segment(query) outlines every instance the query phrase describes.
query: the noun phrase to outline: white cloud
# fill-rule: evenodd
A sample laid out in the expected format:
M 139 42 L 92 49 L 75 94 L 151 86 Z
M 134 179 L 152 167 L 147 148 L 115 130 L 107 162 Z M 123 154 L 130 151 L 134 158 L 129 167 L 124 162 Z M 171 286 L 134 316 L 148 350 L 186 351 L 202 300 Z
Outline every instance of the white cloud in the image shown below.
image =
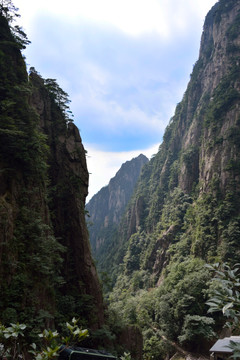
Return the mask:
M 121 104 L 111 100 L 107 101 L 103 98 L 97 96 L 93 90 L 91 96 L 89 92 L 84 94 L 80 93 L 72 97 L 72 101 L 74 105 L 73 108 L 74 113 L 78 113 L 80 128 L 81 126 L 81 121 L 84 121 L 85 115 L 90 113 L 92 114 L 91 118 L 87 118 L 88 126 L 95 126 L 95 128 L 104 129 L 109 133 L 109 132 L 113 135 L 127 132 L 130 133 L 144 132 L 149 135 L 154 132 L 159 134 L 159 140 L 163 132 L 170 117 L 172 108 L 164 109 L 164 114 L 159 111 L 159 112 L 152 114 L 145 112 L 135 104 L 128 108 L 121 106 Z M 167 116 L 166 115 L 165 111 L 168 111 Z M 96 123 L 96 117 L 98 118 Z
M 100 151 L 91 146 L 92 145 L 84 144 L 85 148 L 87 151 L 87 163 L 89 174 L 89 194 L 87 200 L 88 202 L 93 195 L 97 193 L 100 189 L 108 184 L 111 178 L 115 176 L 116 173 L 119 169 L 123 163 L 136 157 L 142 153 L 150 159 L 152 155 L 156 154 L 158 150 L 159 144 L 155 144 L 147 149 L 141 149 L 132 151 L 124 152 L 108 152 Z
M 107 143 L 115 132 L 114 143 L 123 142 L 122 148 L 127 149 L 127 141 L 135 142 L 131 148 L 135 149 L 145 145 L 145 138 L 150 145 L 158 140 L 150 136 L 150 131 L 162 133 L 176 105 L 176 98 L 179 102 L 186 87 L 186 75 L 182 76 L 183 72 L 189 75 L 189 52 L 193 56 L 193 48 L 198 46 L 197 40 L 201 33 L 204 17 L 217 0 L 70 0 L 66 1 L 60 0 L 14 0 L 14 4 L 20 8 L 21 22 L 32 43 L 27 60 L 45 77 L 56 77 L 59 83 L 69 94 L 72 101 L 71 107 L 75 115 L 75 123 L 79 126 L 88 155 L 88 166 L 91 173 L 90 178 L 89 198 L 109 182 L 124 162 L 142 153 L 150 156 L 157 151 L 161 139 L 159 135 L 159 143 L 150 149 L 119 152 L 100 152 L 99 138 Z M 138 143 L 133 135 L 133 132 L 143 131 Z M 182 39 L 188 35 L 188 46 Z M 89 133 L 94 133 L 95 138 L 89 138 Z M 99 28 L 105 30 L 101 36 Z M 122 37 L 116 32 L 120 30 Z
M 207 12 L 217 0 L 122 0 L 68 0 L 68 3 L 64 0 L 43 0 L 39 1 L 25 0 L 15 0 L 15 4 L 20 8 L 20 12 L 24 18 L 24 22 L 30 26 L 34 16 L 38 13 L 45 14 L 53 13 L 55 17 L 63 17 L 78 21 L 82 18 L 92 21 L 110 24 L 131 35 L 139 35 L 145 32 L 151 32 L 156 31 L 162 37 L 166 39 L 178 32 L 182 32 L 186 31 L 187 18 L 191 17 L 197 20 L 202 21 Z

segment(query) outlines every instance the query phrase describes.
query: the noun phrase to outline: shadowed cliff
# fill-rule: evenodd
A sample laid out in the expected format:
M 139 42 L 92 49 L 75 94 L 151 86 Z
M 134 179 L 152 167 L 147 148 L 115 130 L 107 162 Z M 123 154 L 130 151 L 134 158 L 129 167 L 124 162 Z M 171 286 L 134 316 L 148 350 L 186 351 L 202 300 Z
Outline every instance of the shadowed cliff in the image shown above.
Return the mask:
M 1 323 L 24 322 L 35 329 L 60 323 L 69 320 L 76 315 L 84 326 L 99 327 L 103 322 L 103 307 L 101 289 L 91 255 L 84 210 L 88 187 L 88 173 L 86 165 L 85 153 L 78 130 L 66 115 L 67 94 L 63 92 L 54 80 L 49 79 L 45 80 L 32 68 L 29 79 L 26 71 L 26 67 L 17 42 L 9 27 L 6 18 L 0 16 L 0 59 L 1 63 L 0 86 L 0 222 L 0 301 Z

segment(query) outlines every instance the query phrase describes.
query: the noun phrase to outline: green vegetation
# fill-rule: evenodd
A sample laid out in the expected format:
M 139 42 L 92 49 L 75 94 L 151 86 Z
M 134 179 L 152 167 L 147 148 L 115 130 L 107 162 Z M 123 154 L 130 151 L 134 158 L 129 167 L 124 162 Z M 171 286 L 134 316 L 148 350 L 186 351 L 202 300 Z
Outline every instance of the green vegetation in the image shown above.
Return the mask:
M 213 10 L 214 22 L 215 20 L 216 24 L 219 24 L 222 18 L 222 16 L 232 10 L 236 5 L 236 1 L 234 0 L 230 0 L 226 1 L 220 0 L 215 6 L 213 9 L 214 11 Z
M 239 177 L 240 171 L 238 156 L 240 150 L 239 133 L 239 77 L 238 52 L 227 47 L 224 61 L 228 62 L 223 76 L 214 88 L 209 87 L 205 93 L 201 92 L 205 85 L 206 68 L 213 59 L 215 49 L 211 32 L 206 32 L 206 43 L 202 44 L 203 51 L 194 67 L 189 85 L 181 103 L 177 105 L 176 111 L 167 128 L 158 152 L 144 168 L 136 190 L 127 208 L 118 231 L 112 237 L 112 248 L 108 249 L 104 270 L 111 270 L 113 289 L 105 294 L 112 315 L 122 326 L 131 324 L 142 328 L 144 340 L 144 358 L 163 359 L 176 351 L 176 345 L 181 346 L 188 351 L 208 351 L 210 342 L 221 332 L 225 317 L 221 313 L 210 315 L 207 311 L 206 300 L 212 287 L 211 282 L 212 272 L 205 267 L 205 263 L 228 262 L 230 266 L 239 262 L 240 213 L 239 208 L 240 195 L 239 188 Z M 220 26 L 221 16 L 234 8 L 236 2 L 223 0 L 214 6 L 212 13 L 208 17 L 209 26 Z M 239 18 L 237 13 L 236 18 L 225 34 L 233 44 L 236 40 Z
M 35 360 L 45 360 L 56 359 L 63 350 L 75 344 L 78 344 L 89 336 L 87 329 L 83 329 L 79 327 L 75 318 L 73 318 L 71 323 L 66 322 L 67 336 L 61 336 L 55 329 L 55 331 L 44 329 L 38 336 L 38 344 L 34 343 L 28 345 L 25 340 L 25 334 L 27 331 L 27 327 L 25 324 L 11 323 L 11 326 L 6 327 L 0 324 L 0 354 L 1 358 L 14 360 L 27 358 L 27 354 L 32 354 Z
M 240 166 L 238 155 L 240 150 L 239 115 L 239 66 L 236 61 L 238 52 L 236 45 L 239 26 L 239 13 L 235 23 L 228 27 L 226 35 L 229 41 L 225 55 L 230 57 L 224 75 L 215 88 L 210 88 L 203 94 L 205 67 L 214 57 L 213 39 L 208 39 L 202 54 L 194 67 L 188 88 L 166 130 L 158 152 L 144 168 L 136 190 L 117 229 L 114 225 L 110 231 L 102 229 L 100 234 L 106 241 L 101 254 L 102 281 L 108 307 L 106 325 L 94 333 L 96 342 L 113 344 L 123 328 L 130 325 L 142 331 L 144 342 L 144 359 L 164 359 L 183 347 L 185 351 L 208 351 L 209 342 L 222 327 L 226 315 L 239 331 L 239 269 L 231 269 L 232 265 L 239 262 L 240 213 L 239 208 L 240 197 L 239 182 Z M 0 6 L 0 65 L 2 70 L 0 74 L 0 253 L 0 304 L 1 322 L 12 326 L 1 325 L 2 355 L 15 359 L 18 353 L 23 355 L 32 342 L 32 353 L 36 360 L 54 358 L 59 350 L 59 331 L 64 332 L 64 325 L 68 318 L 81 317 L 80 326 L 97 325 L 96 300 L 89 290 L 93 287 L 87 275 L 81 273 L 86 251 L 79 242 L 79 233 L 85 233 L 84 209 L 87 181 L 85 174 L 78 176 L 66 162 L 64 140 L 73 127 L 68 96 L 59 86 L 55 79 L 44 79 L 31 67 L 29 78 L 20 51 L 28 42 L 22 30 L 11 26 L 17 11 L 10 1 L 4 0 Z M 237 2 L 220 0 L 208 18 L 209 24 L 220 24 L 222 15 L 233 8 Z M 226 262 L 230 264 L 217 271 L 221 284 L 211 283 L 212 268 L 204 265 Z M 74 320 L 73 324 L 66 324 L 72 335 L 85 337 L 86 332 L 79 329 Z M 47 115 L 36 112 L 36 103 L 40 97 L 44 103 Z M 209 315 L 206 300 L 210 293 L 210 310 L 223 309 L 223 313 Z M 75 147 L 72 153 L 82 159 L 82 149 Z M 123 359 L 130 359 L 129 353 L 125 352 Z M 39 333 L 46 346 L 42 348 Z
M 53 314 L 53 288 L 62 281 L 57 270 L 61 262 L 60 254 L 63 250 L 61 245 L 55 239 L 48 219 L 48 215 L 43 213 L 43 209 L 40 205 L 41 198 L 45 201 L 45 190 L 48 181 L 47 168 L 48 148 L 45 135 L 39 129 L 38 116 L 33 108 L 29 104 L 29 96 L 31 92 L 31 87 L 28 81 L 25 64 L 20 53 L 18 46 L 12 46 L 17 41 L 5 17 L 0 16 L 0 25 L 2 30 L 0 38 L 1 49 L 0 56 L 1 69 L 0 82 L 1 91 L 0 136 L 1 188 L 0 211 L 2 215 L 0 223 L 1 229 L 1 253 L 0 286 L 1 298 L 0 302 L 1 314 L 1 322 L 23 322 L 32 327 L 40 328 L 46 321 L 51 321 Z M 47 297 L 48 301 L 42 299 Z
M 220 127 L 222 122 L 221 121 L 224 117 L 227 112 L 236 105 L 240 98 L 240 92 L 236 89 L 235 84 L 236 78 L 239 77 L 239 69 L 237 66 L 233 66 L 231 70 L 227 76 L 223 79 L 214 91 L 213 100 L 208 107 L 205 117 L 205 126 L 209 127 L 210 126 L 216 131 L 217 127 Z
M 136 280 L 137 277 L 142 280 L 149 277 L 149 274 L 141 272 L 138 273 L 134 272 L 131 277 L 121 276 L 118 280 L 116 285 L 110 296 L 110 311 L 119 314 L 119 320 L 123 324 L 134 324 L 138 326 L 142 329 L 144 337 L 144 344 L 145 357 L 153 356 L 155 358 L 156 355 L 162 358 L 169 352 L 169 341 L 178 341 L 190 350 L 203 340 L 214 336 L 213 326 L 214 320 L 206 315 L 207 311 L 205 293 L 208 288 L 207 283 L 210 278 L 209 272 L 204 266 L 204 261 L 193 257 L 188 257 L 183 261 L 175 262 L 166 267 L 164 280 L 159 288 L 143 289 Z
M 230 330 L 237 335 L 239 335 L 240 323 L 240 288 L 239 275 L 240 269 L 239 264 L 236 264 L 231 267 L 226 263 L 221 264 L 217 263 L 212 265 L 207 265 L 208 268 L 213 272 L 214 276 L 211 282 L 210 290 L 209 291 L 210 297 L 207 303 L 209 307 L 208 313 L 222 312 L 227 321 L 225 325 L 226 326 L 232 329 Z M 240 344 L 230 340 L 230 347 L 233 351 L 233 355 L 231 357 L 234 359 L 238 359 L 240 354 Z
M 25 49 L 26 47 L 30 42 L 27 38 L 27 36 L 21 27 L 17 25 L 13 26 L 13 24 L 16 20 L 16 18 L 20 16 L 18 13 L 18 8 L 15 7 L 11 0 L 1 0 L 0 7 L 0 16 L 3 17 L 7 20 L 9 27 L 13 36 L 14 41 L 10 45 L 15 46 L 21 49 Z
M 214 274 L 209 291 L 210 297 L 207 303 L 209 307 L 208 313 L 221 312 L 227 319 L 226 326 L 230 327 L 234 332 L 238 334 L 239 330 L 240 314 L 240 294 L 239 290 L 240 286 L 239 277 L 240 267 L 239 269 L 239 264 L 236 264 L 231 267 L 226 263 L 221 264 L 217 263 L 212 265 L 206 265 L 210 270 Z
M 56 79 L 45 79 L 44 82 L 45 86 L 49 93 L 51 97 L 58 107 L 61 110 L 66 121 L 74 121 L 72 120 L 74 119 L 70 118 L 70 113 L 72 117 L 73 115 L 68 105 L 70 103 L 69 96 L 65 91 L 63 91 L 57 83 Z
M 73 238 L 72 219 L 78 218 L 75 222 L 79 222 L 77 210 L 83 218 L 82 232 L 86 232 L 84 220 L 84 179 L 74 173 L 70 167 L 65 169 L 63 165 L 65 158 L 58 161 L 57 156 L 66 154 L 66 150 L 59 139 L 60 136 L 67 139 L 69 128 L 73 128 L 68 96 L 53 79 L 44 80 L 32 67 L 28 76 L 21 51 L 28 42 L 24 33 L 12 25 L 17 15 L 17 10 L 11 1 L 3 0 L 0 5 L 0 64 L 1 68 L 0 81 L 0 281 L 0 319 L 4 336 L 15 341 L 9 356 L 15 359 L 14 350 L 18 344 L 15 340 L 14 326 L 3 327 L 7 324 L 23 324 L 27 329 L 24 338 L 24 346 L 37 341 L 39 333 L 45 328 L 55 328 L 61 332 L 68 318 L 81 317 L 81 326 L 96 325 L 97 319 L 95 300 L 89 290 L 89 285 L 84 273 L 79 274 L 76 270 L 74 247 L 70 245 L 69 239 Z M 82 165 L 85 155 L 84 150 L 77 146 L 74 154 L 76 162 L 80 159 Z M 81 209 L 71 206 L 69 199 L 74 199 L 82 205 Z M 43 106 L 43 114 L 38 109 L 39 100 Z M 22 329 L 20 325 L 18 337 L 22 337 Z M 7 335 L 7 331 L 13 331 L 13 335 Z M 84 239 L 80 235 L 80 243 Z

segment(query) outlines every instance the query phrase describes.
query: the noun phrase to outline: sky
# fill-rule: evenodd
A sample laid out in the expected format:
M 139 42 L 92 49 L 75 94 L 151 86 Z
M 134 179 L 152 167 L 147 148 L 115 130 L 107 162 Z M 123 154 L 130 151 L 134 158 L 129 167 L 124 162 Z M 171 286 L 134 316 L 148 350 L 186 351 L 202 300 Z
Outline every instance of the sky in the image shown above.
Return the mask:
M 18 8 L 21 17 L 18 21 L 26 33 L 31 43 L 24 52 L 28 66 L 33 66 L 43 77 L 56 79 L 61 88 L 69 94 L 71 111 L 74 115 L 74 123 L 78 126 L 87 155 L 87 164 L 90 175 L 88 200 L 110 181 L 123 163 L 143 153 L 149 158 L 157 152 L 165 129 L 174 112 L 176 106 L 181 100 L 186 89 L 194 64 L 198 58 L 201 35 L 205 16 L 217 0 L 43 0 L 39 1 L 27 0 L 13 0 L 14 5 Z

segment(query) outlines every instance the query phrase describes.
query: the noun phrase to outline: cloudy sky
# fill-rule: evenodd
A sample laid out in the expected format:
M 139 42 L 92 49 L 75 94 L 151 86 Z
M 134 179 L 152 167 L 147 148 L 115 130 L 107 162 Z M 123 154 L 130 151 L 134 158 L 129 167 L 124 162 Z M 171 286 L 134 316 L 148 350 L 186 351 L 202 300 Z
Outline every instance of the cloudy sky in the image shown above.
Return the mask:
M 25 52 L 27 64 L 34 67 L 45 78 L 54 78 L 69 95 L 75 123 L 79 128 L 85 149 L 88 151 L 87 159 L 90 176 L 89 199 L 114 176 L 122 163 L 142 153 L 149 157 L 157 152 L 165 128 L 174 112 L 176 104 L 181 100 L 194 65 L 198 57 L 199 48 L 204 19 L 216 0 L 45 0 L 38 1 L 27 0 L 13 0 L 21 16 L 20 22 L 28 36 L 31 43 Z

